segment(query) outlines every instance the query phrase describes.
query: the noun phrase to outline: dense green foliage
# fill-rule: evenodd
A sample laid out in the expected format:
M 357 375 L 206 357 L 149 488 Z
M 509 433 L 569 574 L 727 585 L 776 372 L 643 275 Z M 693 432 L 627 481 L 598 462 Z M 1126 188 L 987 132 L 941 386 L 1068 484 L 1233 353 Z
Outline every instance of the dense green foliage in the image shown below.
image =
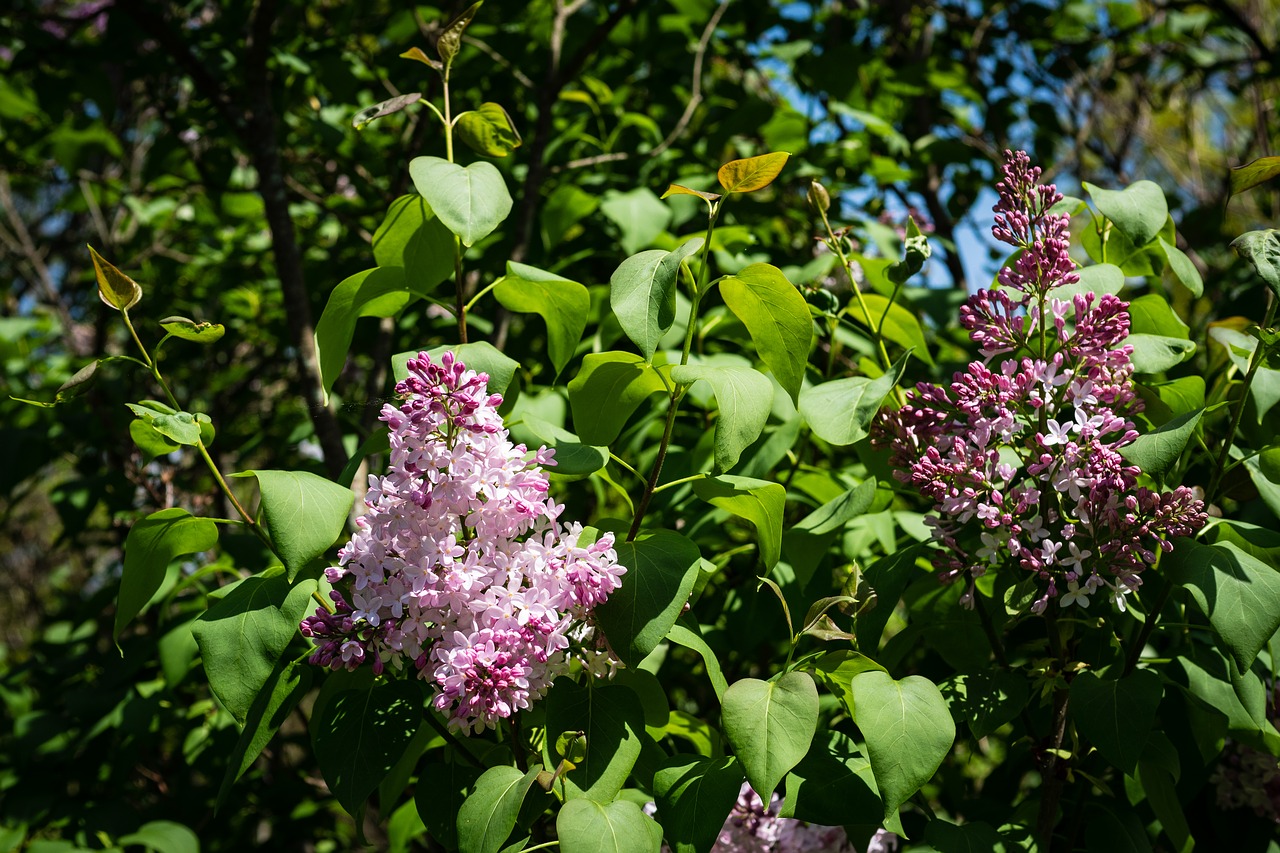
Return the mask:
M 707 850 L 742 781 L 784 797 L 784 815 L 845 826 L 860 847 L 882 823 L 936 849 L 1186 849 L 1191 839 L 1265 851 L 1276 829 L 1263 817 L 1218 803 L 1219 762 L 1243 746 L 1276 755 L 1280 739 L 1265 710 L 1280 665 L 1275 333 L 1271 325 L 1280 193 L 1263 157 L 1280 133 L 1275 4 L 1026 3 L 502 2 L 490 0 L 465 29 L 446 30 L 465 5 L 234 3 L 19 3 L 0 12 L 0 276 L 10 283 L 3 309 L 0 595 L 0 843 L 24 849 L 350 848 L 360 837 L 386 847 L 497 851 L 524 838 L 594 851 L 607 824 L 633 849 Z M 945 381 L 974 357 L 955 311 L 1006 259 L 985 236 L 1001 151 L 1029 148 L 1072 198 L 1082 288 L 1129 299 L 1145 414 L 1129 456 L 1156 484 L 1199 486 L 1227 520 L 1165 557 L 1124 617 L 1028 619 L 1011 584 L 979 586 L 995 624 L 927 571 L 923 501 L 902 489 L 865 437 L 878 410 L 917 380 Z M 565 678 L 516 725 L 460 743 L 444 735 L 422 682 L 312 668 L 297 629 L 387 447 L 377 416 L 410 353 L 450 349 L 488 375 L 516 439 L 558 448 L 553 493 L 573 517 L 616 534 L 628 581 L 597 617 L 626 668 L 613 686 Z

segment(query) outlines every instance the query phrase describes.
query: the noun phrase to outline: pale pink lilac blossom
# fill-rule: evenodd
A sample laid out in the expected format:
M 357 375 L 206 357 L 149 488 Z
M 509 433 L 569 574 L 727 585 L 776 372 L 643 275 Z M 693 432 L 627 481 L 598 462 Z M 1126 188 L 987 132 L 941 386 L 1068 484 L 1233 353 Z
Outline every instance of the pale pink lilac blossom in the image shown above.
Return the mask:
M 712 853 L 855 853 L 855 848 L 849 840 L 843 828 L 810 823 L 796 819 L 779 817 L 784 800 L 775 792 L 767 806 L 749 783 L 743 782 L 738 799 L 727 817 L 712 849 Z M 898 849 L 899 837 L 881 828 L 869 840 L 865 853 L 895 853 Z M 656 813 L 656 808 L 651 802 L 644 810 L 651 815 Z M 668 853 L 671 849 L 664 845 L 663 852 Z
M 468 370 L 448 352 L 436 364 L 425 352 L 408 362 L 409 377 L 397 385 L 401 406 L 385 405 L 380 418 L 390 426 L 391 459 L 386 475 L 371 477 L 357 531 L 339 553 L 339 565 L 325 571 L 329 582 L 348 581 L 347 592 L 331 591 L 334 612 L 321 608 L 300 627 L 317 644 L 311 662 L 337 669 L 353 669 L 368 662 L 378 674 L 388 667 L 410 669 L 436 687 L 434 703 L 455 729 L 480 731 L 537 701 L 576 653 L 594 673 L 612 670 L 613 660 L 591 627 L 591 611 L 619 587 L 626 569 L 618 564 L 612 533 L 587 543 L 580 525 L 560 522 L 563 507 L 547 496 L 548 478 L 543 466 L 554 464 L 553 451 L 543 447 L 533 451 L 510 441 L 497 409 L 502 398 L 487 393 L 488 376 Z
M 1203 504 L 1186 486 L 1162 494 L 1137 485 L 1141 471 L 1118 453 L 1139 436 L 1130 417 L 1142 408 L 1132 381 L 1131 347 L 1121 344 L 1130 331 L 1128 305 L 1111 294 L 1077 293 L 1070 300 L 1053 298 L 1055 290 L 1080 280 L 1069 254 L 1069 215 L 1049 212 L 1063 198 L 1053 185 L 1037 184 L 1040 174 L 1024 152 L 1008 152 L 999 189 L 993 235 L 1021 251 L 1016 260 L 1000 272 L 1001 291 L 980 291 L 961 308 L 960 319 L 985 358 L 956 373 L 949 386 L 921 382 L 899 410 L 885 412 L 873 429 L 873 443 L 890 449 L 897 477 L 934 501 L 934 513 L 926 520 L 938 546 L 933 560 L 943 580 L 967 579 L 964 601 L 972 607 L 972 581 L 994 566 L 1017 565 L 1041 581 L 1031 610 L 1040 614 L 1055 597 L 1061 606 L 1087 607 L 1099 588 L 1123 611 L 1125 596 L 1141 585 L 1140 573 L 1155 562 L 1157 549 L 1170 550 L 1173 537 L 1191 535 L 1207 522 Z

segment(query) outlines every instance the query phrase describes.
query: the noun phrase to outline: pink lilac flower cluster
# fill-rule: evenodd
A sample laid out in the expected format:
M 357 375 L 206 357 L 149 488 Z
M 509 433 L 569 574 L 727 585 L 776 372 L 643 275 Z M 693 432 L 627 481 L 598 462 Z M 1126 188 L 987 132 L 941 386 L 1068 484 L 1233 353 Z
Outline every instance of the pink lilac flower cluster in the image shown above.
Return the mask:
M 1258 750 L 1243 744 L 1236 743 L 1228 746 L 1211 780 L 1215 784 L 1217 803 L 1223 809 L 1249 808 L 1259 816 L 1280 825 L 1280 759 L 1268 752 Z M 1272 685 L 1268 699 L 1268 717 L 1273 725 L 1280 726 L 1280 681 Z
M 1021 252 L 999 275 L 1001 290 L 981 290 L 961 308 L 961 322 L 985 358 L 956 373 L 949 386 L 921 382 L 899 410 L 886 412 L 874 427 L 873 442 L 890 450 L 897 477 L 934 501 L 934 513 L 927 520 L 939 549 L 933 560 L 945 582 L 964 577 L 969 585 L 961 601 L 972 607 L 973 579 L 996 567 L 1015 565 L 1041 579 L 1031 610 L 1041 614 L 1055 597 L 1062 606 L 1086 606 L 1101 589 L 1123 610 L 1125 596 L 1140 586 L 1140 573 L 1155 562 L 1157 549 L 1170 550 L 1172 537 L 1191 535 L 1207 522 L 1203 504 L 1186 486 L 1162 494 L 1136 485 L 1141 471 L 1118 452 L 1139 437 L 1130 416 L 1142 409 L 1132 381 L 1131 347 L 1121 344 L 1131 329 L 1127 304 L 1111 294 L 1077 293 L 1070 298 L 1054 298 L 1055 290 L 1079 282 L 1069 250 L 1069 215 L 1049 212 L 1063 198 L 1053 185 L 1038 184 L 1040 173 L 1024 152 L 1006 152 L 993 235 Z
M 744 781 L 738 798 L 724 824 L 712 849 L 712 853 L 856 853 L 843 828 L 825 826 L 779 816 L 784 801 L 775 791 L 768 806 L 749 784 Z M 865 853 L 894 853 L 898 848 L 898 836 L 881 828 L 871 837 Z M 651 815 L 656 813 L 656 807 L 650 803 L 644 810 Z M 670 853 L 670 848 L 664 845 L 663 853 Z
M 408 363 L 409 376 L 395 387 L 402 405 L 385 405 L 380 418 L 390 426 L 391 463 L 385 476 L 371 476 L 357 531 L 339 553 L 339 566 L 326 570 L 328 581 L 350 580 L 349 592 L 331 591 L 334 612 L 321 608 L 300 627 L 317 644 L 311 662 L 340 670 L 370 663 L 376 672 L 409 666 L 438 689 L 433 702 L 455 729 L 480 731 L 540 698 L 576 652 L 594 672 L 612 667 L 612 655 L 596 649 L 590 612 L 620 586 L 625 568 L 618 565 L 612 533 L 587 544 L 580 525 L 559 522 L 563 508 L 547 497 L 548 478 L 541 466 L 554 464 L 552 450 L 512 444 L 497 409 L 502 397 L 487 393 L 487 376 L 467 369 L 448 352 L 437 364 L 422 352 Z

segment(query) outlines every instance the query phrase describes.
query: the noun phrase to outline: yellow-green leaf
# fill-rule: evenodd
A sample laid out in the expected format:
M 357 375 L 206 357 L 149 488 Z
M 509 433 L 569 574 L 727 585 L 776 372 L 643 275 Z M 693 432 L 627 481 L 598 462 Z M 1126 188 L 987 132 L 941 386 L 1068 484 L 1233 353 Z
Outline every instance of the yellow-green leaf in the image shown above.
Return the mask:
M 142 295 L 141 287 L 131 278 L 100 256 L 93 247 L 89 247 L 99 288 L 99 295 L 103 302 L 109 306 L 122 311 L 132 307 L 139 301 Z
M 1265 182 L 1280 176 L 1280 156 L 1261 157 L 1245 165 L 1231 168 L 1230 177 L 1231 196 L 1242 193 Z
M 664 199 L 673 195 L 691 195 L 702 199 L 705 201 L 712 202 L 722 197 L 717 193 L 699 191 L 677 184 L 672 183 L 660 198 Z
M 747 193 L 761 189 L 773 182 L 781 172 L 790 155 L 788 152 L 774 152 L 755 157 L 731 161 L 721 166 L 717 173 L 718 180 L 727 192 Z

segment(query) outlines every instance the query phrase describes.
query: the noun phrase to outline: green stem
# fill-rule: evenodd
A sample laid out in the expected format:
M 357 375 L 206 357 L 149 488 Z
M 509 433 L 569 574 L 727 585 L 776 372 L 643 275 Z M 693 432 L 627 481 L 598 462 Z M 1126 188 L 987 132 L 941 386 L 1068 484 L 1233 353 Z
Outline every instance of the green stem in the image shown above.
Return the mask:
M 494 289 L 503 279 L 499 278 L 482 289 L 473 296 L 466 304 L 464 310 L 469 311 L 473 308 L 476 302 L 485 295 Z
M 1249 396 L 1250 387 L 1263 359 L 1265 347 L 1260 339 L 1251 357 L 1248 371 L 1244 379 L 1239 402 L 1234 411 L 1228 432 L 1224 437 L 1212 478 L 1205 497 L 1206 506 L 1211 505 L 1216 498 L 1228 461 L 1229 453 L 1240 425 Z M 1275 319 L 1276 301 L 1268 290 L 1268 302 L 1262 329 L 1270 329 Z
M 853 276 L 850 263 L 839 240 L 835 235 L 825 211 L 819 210 L 828 238 L 827 243 L 828 247 L 835 251 L 840 260 L 866 324 L 867 328 L 878 350 L 886 370 L 891 366 L 891 361 L 878 330 L 872 327 L 871 315 L 862 293 Z
M 654 494 L 682 484 L 704 479 L 712 475 L 708 473 L 704 472 L 668 482 L 656 487 L 654 490 Z
M 246 524 L 274 554 L 274 547 L 256 520 L 245 510 L 236 497 L 209 453 L 201 438 L 197 437 L 196 448 L 223 493 Z M 177 410 L 183 409 L 159 370 L 158 364 L 151 356 L 135 330 L 126 310 L 122 309 L 121 313 L 125 324 L 154 378 L 163 391 L 170 405 Z
M 1137 635 L 1131 645 L 1124 666 L 1122 677 L 1130 674 L 1141 660 L 1141 654 L 1155 627 L 1160 613 L 1171 596 L 1173 584 L 1166 581 L 1155 602 L 1149 611 Z
M 610 452 L 610 460 L 616 463 L 621 467 L 628 471 L 638 479 L 642 481 L 646 478 L 632 466 L 616 455 Z
M 632 542 L 638 534 L 642 521 L 656 488 L 657 483 L 667 452 L 673 431 L 674 422 L 678 407 L 679 399 L 674 393 L 670 400 L 663 433 L 656 460 L 635 513 L 632 524 L 627 536 L 626 542 Z
M 521 853 L 532 853 L 532 851 L 548 848 L 555 846 L 559 846 L 560 842 L 559 840 L 552 840 L 532 847 L 526 848 Z

